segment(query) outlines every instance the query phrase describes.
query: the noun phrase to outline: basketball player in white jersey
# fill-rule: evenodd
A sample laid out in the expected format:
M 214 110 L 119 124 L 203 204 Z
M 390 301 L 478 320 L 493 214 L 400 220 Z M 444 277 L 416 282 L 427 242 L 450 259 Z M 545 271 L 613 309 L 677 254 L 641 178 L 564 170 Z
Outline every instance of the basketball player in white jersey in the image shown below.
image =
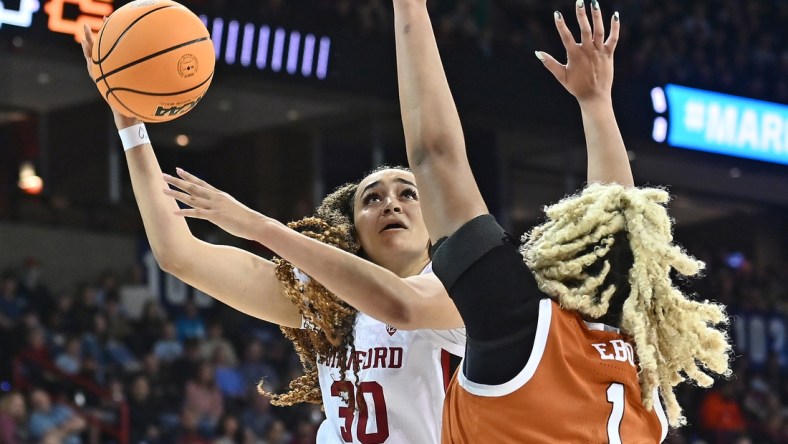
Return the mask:
M 436 443 L 440 442 L 441 416 L 447 373 L 444 349 L 460 355 L 465 347 L 461 318 L 439 280 L 430 272 L 429 239 L 421 214 L 413 173 L 402 169 L 386 169 L 367 176 L 361 182 L 339 190 L 345 199 L 339 210 L 350 226 L 346 231 L 359 246 L 349 250 L 364 256 L 367 260 L 308 237 L 239 204 L 228 195 L 179 169 L 180 179 L 163 175 L 143 125 L 112 109 L 118 130 L 133 129 L 134 137 L 124 139 L 124 148 L 134 191 L 151 248 L 161 268 L 190 285 L 247 314 L 277 324 L 297 336 L 319 329 L 318 335 L 343 346 L 341 355 L 321 356 L 318 348 L 308 349 L 300 342 L 302 357 L 317 367 L 319 390 L 327 418 L 318 431 L 318 443 Z M 302 296 L 300 304 L 294 302 L 292 282 L 277 274 L 279 265 L 240 249 L 209 244 L 193 236 L 183 216 L 208 219 L 234 235 L 259 241 L 333 293 L 342 292 L 345 299 L 364 301 L 355 308 L 374 307 L 377 294 L 385 297 L 389 316 L 377 321 L 351 311 L 351 328 L 338 337 L 325 320 L 334 314 L 308 311 Z M 315 401 L 309 388 L 295 387 L 289 401 Z M 93 40 L 90 30 L 86 28 L 83 52 L 89 67 Z M 187 202 L 193 209 L 180 210 L 175 199 Z M 166 190 L 168 183 L 184 191 Z

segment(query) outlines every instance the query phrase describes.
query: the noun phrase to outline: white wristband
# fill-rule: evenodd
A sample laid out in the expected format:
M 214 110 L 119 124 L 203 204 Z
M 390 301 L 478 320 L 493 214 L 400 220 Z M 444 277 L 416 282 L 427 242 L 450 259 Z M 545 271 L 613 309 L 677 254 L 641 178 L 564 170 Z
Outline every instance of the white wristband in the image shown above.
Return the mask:
M 119 130 L 119 135 L 121 139 L 124 151 L 127 151 L 135 147 L 145 144 L 150 144 L 150 139 L 144 124 L 140 123 L 135 125 Z

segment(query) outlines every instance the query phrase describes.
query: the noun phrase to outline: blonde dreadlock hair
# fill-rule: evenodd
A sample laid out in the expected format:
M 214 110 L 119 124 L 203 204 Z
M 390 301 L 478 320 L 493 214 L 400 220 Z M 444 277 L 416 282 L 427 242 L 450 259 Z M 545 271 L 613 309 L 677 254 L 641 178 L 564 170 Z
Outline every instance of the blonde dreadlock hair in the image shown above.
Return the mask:
M 611 300 L 616 292 L 615 284 L 606 285 L 614 274 L 624 270 L 612 270 L 608 255 L 617 240 L 627 241 L 632 255 L 632 264 L 627 273 L 629 293 L 623 303 L 620 321 L 621 331 L 633 338 L 640 368 L 639 376 L 643 405 L 652 409 L 654 388 L 659 388 L 665 401 L 668 419 L 673 427 L 687 424 L 672 388 L 687 378 L 704 387 L 712 386 L 714 380 L 705 371 L 727 376 L 731 373 L 729 362 L 730 345 L 726 332 L 714 326 L 728 324 L 724 306 L 707 301 L 699 302 L 688 299 L 673 283 L 670 276 L 671 268 L 685 276 L 695 276 L 705 265 L 673 243 L 672 224 L 665 206 L 670 199 L 666 190 L 651 188 L 626 188 L 620 185 L 591 184 L 578 195 L 568 197 L 545 209 L 547 221 L 524 236 L 521 251 L 529 268 L 533 271 L 541 290 L 558 301 L 562 307 L 596 319 L 608 314 Z M 598 275 L 589 272 L 600 268 Z
M 299 329 L 280 326 L 281 331 L 293 344 L 303 366 L 304 374 L 290 382 L 289 391 L 283 394 L 273 394 L 263 389 L 263 381 L 258 386 L 258 392 L 271 398 L 271 404 L 279 406 L 288 406 L 303 402 L 322 404 L 317 368 L 317 364 L 330 361 L 339 363 L 340 374 L 344 376 L 348 368 L 347 349 L 351 348 L 351 357 L 355 351 L 353 331 L 357 310 L 337 297 L 313 279 L 303 282 L 297 277 L 294 267 L 288 262 L 278 258 L 274 260 L 277 277 L 283 284 L 288 297 L 304 317 L 307 328 Z M 358 184 L 350 183 L 340 186 L 324 198 L 314 217 L 308 217 L 289 223 L 289 227 L 307 236 L 354 254 L 363 255 L 357 239 L 354 223 L 354 202 Z M 380 166 L 365 176 L 387 169 L 409 170 L 402 167 Z M 357 368 L 353 368 L 358 383 Z

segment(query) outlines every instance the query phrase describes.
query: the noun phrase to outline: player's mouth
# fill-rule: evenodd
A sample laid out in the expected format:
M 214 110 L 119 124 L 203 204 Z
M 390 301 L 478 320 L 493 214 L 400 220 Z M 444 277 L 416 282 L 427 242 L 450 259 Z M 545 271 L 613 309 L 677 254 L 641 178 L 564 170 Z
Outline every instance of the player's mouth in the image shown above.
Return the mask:
M 380 232 L 381 233 L 389 231 L 393 231 L 404 230 L 408 228 L 403 224 L 397 222 L 393 222 L 386 225 Z

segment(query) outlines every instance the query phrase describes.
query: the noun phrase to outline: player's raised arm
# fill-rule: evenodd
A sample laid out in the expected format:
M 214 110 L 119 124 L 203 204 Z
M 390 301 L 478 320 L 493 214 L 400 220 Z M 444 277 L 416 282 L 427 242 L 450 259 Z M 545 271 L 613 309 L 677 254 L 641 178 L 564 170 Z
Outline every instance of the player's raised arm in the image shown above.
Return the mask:
M 448 329 L 462 327 L 462 320 L 440 281 L 432 273 L 417 275 L 418 271 L 403 271 L 401 276 L 382 266 L 294 231 L 278 221 L 250 209 L 232 197 L 186 171 L 178 170 L 179 177 L 166 176 L 165 180 L 174 188 L 164 192 L 192 208 L 176 210 L 176 215 L 208 220 L 233 235 L 261 243 L 287 261 L 316 280 L 330 291 L 360 311 L 397 328 L 408 330 L 423 329 Z M 425 256 L 425 262 L 417 265 L 419 270 L 428 264 Z
M 588 8 L 582 0 L 578 0 L 574 7 L 581 32 L 580 44 L 576 42 L 566 23 L 566 19 L 558 10 L 554 14 L 555 23 L 567 53 L 567 64 L 562 64 L 549 54 L 537 50 L 536 55 L 561 84 L 578 100 L 581 110 L 587 144 L 588 160 L 587 182 L 617 183 L 627 186 L 635 186 L 625 146 L 614 115 L 611 95 L 614 69 L 613 64 L 614 54 L 618 41 L 620 24 L 618 12 L 612 14 L 610 35 L 605 39 L 604 22 L 598 0 L 592 1 L 590 5 L 593 27 L 588 18 Z
M 188 284 L 249 315 L 285 326 L 299 327 L 302 320 L 297 309 L 285 296 L 282 285 L 276 277 L 272 263 L 248 252 L 235 248 L 211 245 L 194 237 L 184 219 L 173 214 L 178 210 L 177 201 L 161 192 L 167 185 L 147 135 L 138 127 L 128 137 L 132 145 L 125 151 L 134 192 L 152 250 L 160 267 Z M 141 122 L 125 116 L 112 109 L 118 130 L 132 128 Z M 85 27 L 85 39 L 82 43 L 83 52 L 90 71 L 93 37 L 89 28 Z
M 400 104 L 409 164 L 415 175 L 420 190 L 424 218 L 432 241 L 451 234 L 470 219 L 488 212 L 472 173 L 466 155 L 464 138 L 458 113 L 444 72 L 426 5 L 426 0 L 394 0 L 396 46 Z

